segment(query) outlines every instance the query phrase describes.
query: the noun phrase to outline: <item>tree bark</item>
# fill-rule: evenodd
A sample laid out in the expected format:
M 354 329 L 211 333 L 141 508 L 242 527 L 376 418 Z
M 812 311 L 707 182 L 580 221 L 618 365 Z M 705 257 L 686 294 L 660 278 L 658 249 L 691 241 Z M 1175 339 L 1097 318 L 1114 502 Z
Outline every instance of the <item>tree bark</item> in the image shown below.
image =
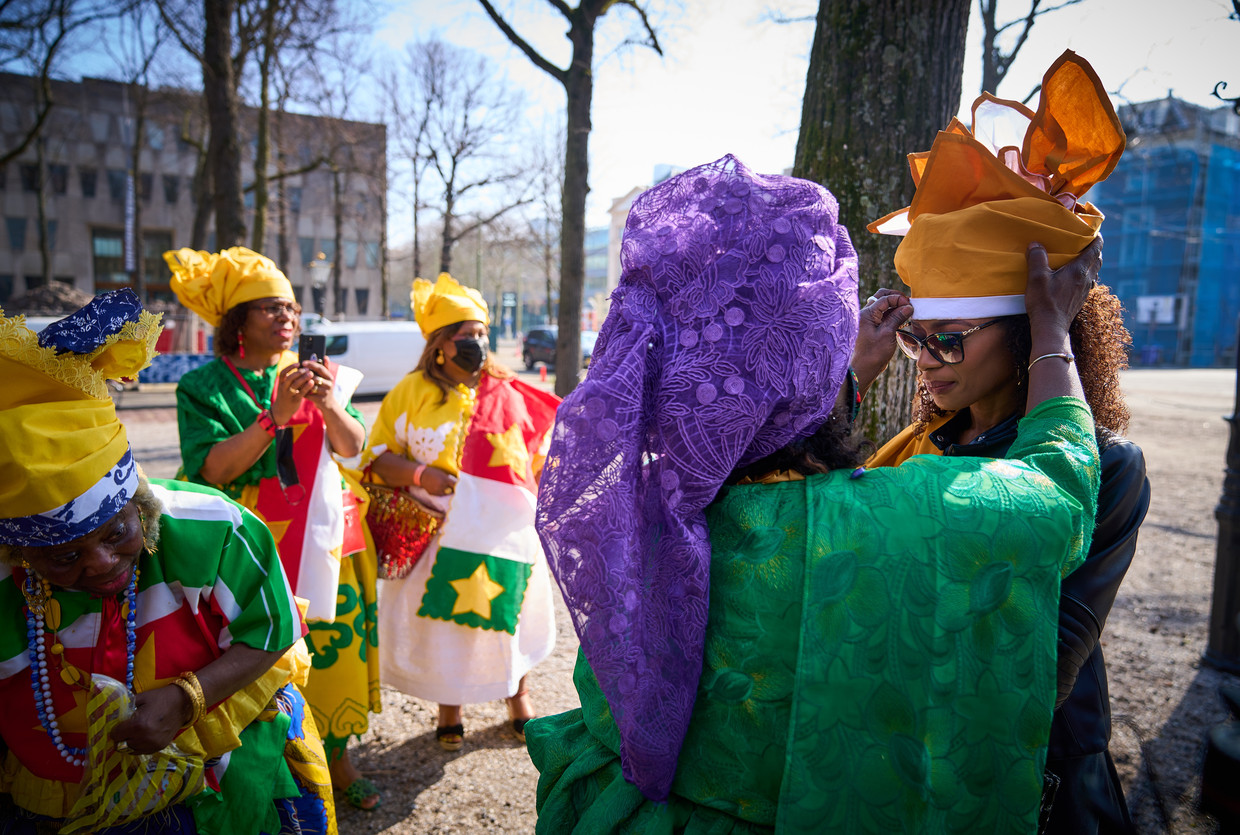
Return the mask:
M 232 23 L 235 10 L 235 0 L 204 0 L 205 30 L 203 52 L 203 83 L 210 127 L 208 150 L 208 161 L 212 174 L 216 235 L 216 247 L 220 250 L 245 243 L 245 227 L 241 175 L 241 154 L 239 138 L 239 112 L 231 51 L 232 41 Z
M 862 300 L 879 287 L 904 288 L 891 264 L 899 239 L 866 232 L 866 223 L 909 204 L 914 190 L 905 155 L 929 149 L 936 134 L 958 110 L 969 12 L 969 0 L 942 0 L 931 5 L 915 0 L 821 0 L 811 54 L 793 175 L 823 183 L 839 199 L 841 220 L 848 228 L 860 260 L 860 293 Z M 915 368 L 898 356 L 871 389 L 863 405 L 864 427 L 870 437 L 883 442 L 909 422 Z
M 263 39 L 259 61 L 260 89 L 260 104 L 257 115 L 256 140 L 254 167 L 254 205 L 253 228 L 251 232 L 251 250 L 265 254 L 267 247 L 266 241 L 268 217 L 269 189 L 267 170 L 271 152 L 270 131 L 271 110 L 270 73 L 275 51 L 274 38 L 274 17 L 278 0 L 269 0 L 263 14 Z
M 330 281 L 331 297 L 326 306 L 329 311 L 334 310 L 335 315 L 342 317 L 347 306 L 346 300 L 341 297 L 341 263 L 343 256 L 343 219 L 344 215 L 342 173 L 338 166 L 332 166 L 333 182 L 333 224 L 335 253 L 332 261 Z
M 585 220 L 589 167 L 588 145 L 591 128 L 593 38 L 597 15 L 584 1 L 574 12 L 568 36 L 572 45 L 572 58 L 564 82 L 567 95 L 565 164 L 562 205 L 560 293 L 557 316 L 556 376 L 555 393 L 563 398 L 578 385 L 581 366 L 580 321 L 584 282 L 584 254 Z

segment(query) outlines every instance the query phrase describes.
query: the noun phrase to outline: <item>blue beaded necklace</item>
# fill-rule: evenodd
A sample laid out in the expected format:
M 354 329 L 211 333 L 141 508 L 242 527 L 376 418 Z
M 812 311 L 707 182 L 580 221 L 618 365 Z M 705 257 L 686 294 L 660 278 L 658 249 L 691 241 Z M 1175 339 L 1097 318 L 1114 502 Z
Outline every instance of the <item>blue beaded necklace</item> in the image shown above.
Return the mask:
M 28 567 L 23 589 L 27 604 L 25 610 L 32 689 L 36 711 L 41 725 L 52 740 L 60 755 L 71 765 L 82 766 L 86 763 L 87 749 L 69 746 L 63 741 L 59 724 L 52 702 L 50 676 L 47 669 L 48 653 L 45 644 L 45 614 L 47 605 L 52 599 L 50 584 L 43 578 L 36 578 L 34 571 Z M 133 693 L 134 662 L 136 643 L 136 589 L 139 572 L 135 566 L 126 591 L 126 687 Z

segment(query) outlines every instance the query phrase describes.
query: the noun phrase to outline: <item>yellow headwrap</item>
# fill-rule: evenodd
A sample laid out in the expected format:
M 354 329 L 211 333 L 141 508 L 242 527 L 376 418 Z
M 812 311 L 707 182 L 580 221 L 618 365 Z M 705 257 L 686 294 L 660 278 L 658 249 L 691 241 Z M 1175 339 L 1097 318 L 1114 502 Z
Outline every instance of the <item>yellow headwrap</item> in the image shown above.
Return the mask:
M 1125 134 L 1103 87 L 1090 65 L 1068 50 L 1046 71 L 1037 113 L 1020 104 L 984 94 L 974 102 L 972 131 L 956 120 L 938 135 L 930 151 L 908 155 L 916 190 L 911 206 L 868 225 L 870 232 L 906 235 L 894 258 L 898 274 L 910 288 L 916 319 L 943 319 L 999 316 L 1023 312 L 1027 270 L 1025 252 L 1029 242 L 1045 245 L 1052 268 L 1062 267 L 1089 244 L 1102 226 L 1103 214 L 1080 197 L 1112 172 L 1125 147 Z
M 488 307 L 481 293 L 475 289 L 462 286 L 447 273 L 441 273 L 434 285 L 424 279 L 415 279 L 412 285 L 410 298 L 414 316 L 424 336 L 429 337 L 435 331 L 444 326 L 466 321 L 479 321 L 489 325 Z
M 91 531 L 118 510 L 110 505 L 130 499 L 137 479 L 125 433 L 107 389 L 106 380 L 133 377 L 150 362 L 161 327 L 160 316 L 142 311 L 131 291 L 117 291 L 132 300 L 126 315 L 110 315 L 105 296 L 76 314 L 95 345 L 85 354 L 38 344 L 38 336 L 26 326 L 24 316 L 7 317 L 0 311 L 0 438 L 0 542 L 22 545 L 59 544 Z
M 273 261 L 244 247 L 232 247 L 216 254 L 184 248 L 164 253 L 164 258 L 172 272 L 171 287 L 181 304 L 198 314 L 210 325 L 217 326 L 225 313 L 238 304 L 264 298 L 295 299 L 291 283 Z

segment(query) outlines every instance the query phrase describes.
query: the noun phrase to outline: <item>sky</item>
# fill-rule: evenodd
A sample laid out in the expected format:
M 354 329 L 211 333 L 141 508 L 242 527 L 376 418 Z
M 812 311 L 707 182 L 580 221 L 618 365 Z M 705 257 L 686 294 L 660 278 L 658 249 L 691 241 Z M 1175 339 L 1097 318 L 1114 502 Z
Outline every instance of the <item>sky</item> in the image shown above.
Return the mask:
M 639 30 L 638 18 L 623 6 L 614 7 L 599 23 L 596 51 L 588 226 L 606 225 L 610 203 L 634 187 L 650 185 L 655 165 L 695 166 L 731 152 L 756 171 L 779 172 L 792 165 L 814 22 L 782 23 L 771 22 L 769 10 L 777 9 L 790 17 L 814 14 L 816 3 L 798 0 L 647 0 L 665 56 L 643 47 L 614 48 L 620 39 Z M 1232 95 L 1240 94 L 1240 22 L 1226 19 L 1232 5 L 1226 0 L 1087 0 L 1040 18 L 997 94 L 1022 100 L 1064 48 L 1072 48 L 1090 62 L 1118 103 L 1175 96 L 1206 107 L 1224 106 L 1210 95 L 1217 81 L 1228 81 Z M 509 84 L 526 92 L 531 123 L 554 118 L 564 105 L 564 89 L 512 46 L 472 0 L 413 0 L 397 5 L 378 26 L 380 49 L 402 50 L 407 42 L 432 36 L 485 54 Z M 565 22 L 542 0 L 498 0 L 513 26 L 550 60 L 564 67 L 569 54 Z M 964 112 L 981 90 L 981 25 L 974 2 L 961 101 Z M 1000 0 L 999 21 L 1019 17 L 1028 7 L 1027 0 Z M 393 218 L 393 243 L 398 245 L 407 226 Z

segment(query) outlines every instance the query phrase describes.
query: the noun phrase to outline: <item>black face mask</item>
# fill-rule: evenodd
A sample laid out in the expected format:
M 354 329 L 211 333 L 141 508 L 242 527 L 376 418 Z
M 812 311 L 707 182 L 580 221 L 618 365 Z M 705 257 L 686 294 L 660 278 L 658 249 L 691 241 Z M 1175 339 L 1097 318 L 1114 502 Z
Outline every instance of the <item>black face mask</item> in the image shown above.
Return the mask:
M 464 370 L 472 374 L 481 369 L 487 357 L 488 351 L 488 344 L 486 338 L 473 338 L 454 341 L 456 352 L 452 359 L 454 363 Z

